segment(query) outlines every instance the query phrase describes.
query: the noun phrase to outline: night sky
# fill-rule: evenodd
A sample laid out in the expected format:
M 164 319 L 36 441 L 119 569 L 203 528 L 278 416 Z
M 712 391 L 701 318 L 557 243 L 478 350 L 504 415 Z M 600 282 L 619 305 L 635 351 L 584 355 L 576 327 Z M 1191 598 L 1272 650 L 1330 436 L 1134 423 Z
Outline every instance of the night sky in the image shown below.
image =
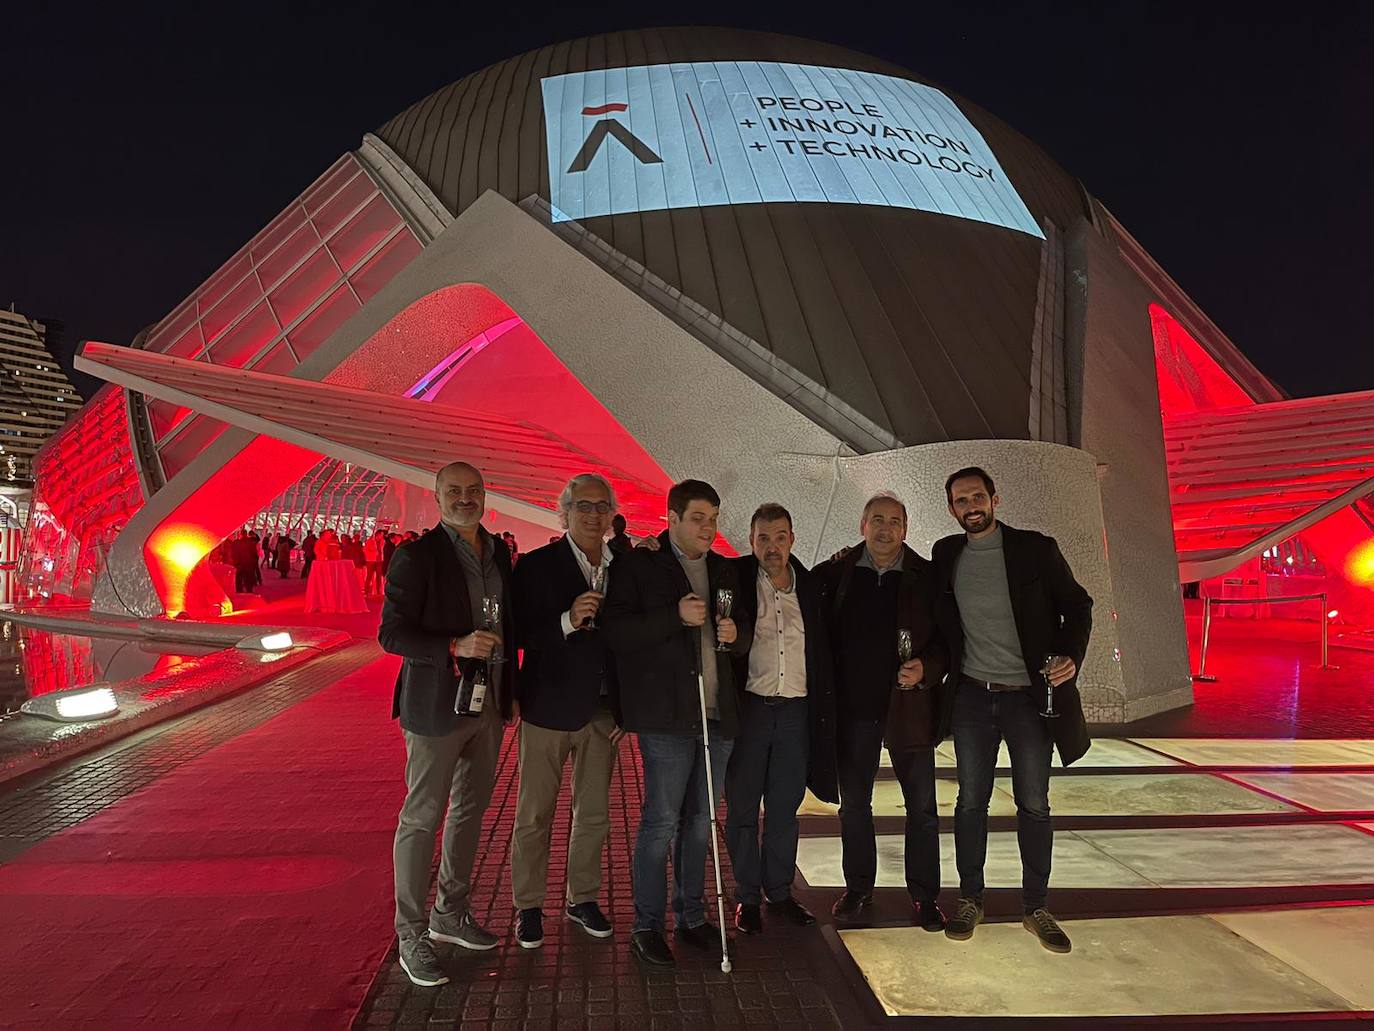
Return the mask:
M 66 321 L 65 363 L 82 338 L 124 343 L 175 305 L 363 134 L 429 93 L 494 61 L 561 39 L 642 25 L 717 24 L 786 32 L 826 40 L 885 57 L 975 101 L 1035 140 L 1085 183 L 1258 366 L 1295 396 L 1374 388 L 1374 338 L 1365 313 L 1374 280 L 1374 141 L 1374 3 L 1267 5 L 1130 3 L 908 4 L 886 8 L 856 4 L 601 4 L 592 12 L 506 3 L 335 3 L 25 6 L 6 15 L 6 53 L 0 69 L 6 152 L 0 177 L 0 304 Z M 77 377 L 87 397 L 93 381 Z

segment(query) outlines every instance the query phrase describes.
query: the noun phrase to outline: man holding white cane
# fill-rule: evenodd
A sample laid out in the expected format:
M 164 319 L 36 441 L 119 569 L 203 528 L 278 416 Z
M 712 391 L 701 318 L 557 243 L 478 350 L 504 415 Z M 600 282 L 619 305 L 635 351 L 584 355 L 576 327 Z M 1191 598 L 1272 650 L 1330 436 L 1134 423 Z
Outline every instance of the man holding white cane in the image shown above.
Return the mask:
M 724 931 L 708 922 L 704 902 L 706 852 L 727 763 L 740 720 L 731 656 L 748 656 L 753 625 L 730 618 L 722 591 L 738 596 L 737 576 L 730 561 L 710 550 L 716 536 L 720 499 L 714 488 L 700 480 L 684 480 L 668 493 L 668 530 L 659 536 L 657 550 L 640 548 L 619 557 L 600 619 L 606 641 L 615 659 L 623 729 L 637 734 L 644 772 L 644 804 L 633 860 L 635 913 L 631 949 L 646 964 L 665 967 L 676 962 L 666 940 L 665 882 L 669 843 L 673 843 L 675 938 L 691 947 L 712 951 L 722 948 Z

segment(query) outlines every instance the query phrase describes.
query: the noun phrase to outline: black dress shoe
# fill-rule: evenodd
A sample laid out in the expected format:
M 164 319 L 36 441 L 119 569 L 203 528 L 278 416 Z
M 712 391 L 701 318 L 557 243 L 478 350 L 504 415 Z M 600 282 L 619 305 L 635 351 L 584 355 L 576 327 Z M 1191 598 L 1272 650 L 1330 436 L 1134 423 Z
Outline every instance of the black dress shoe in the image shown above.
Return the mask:
M 777 915 L 795 926 L 808 926 L 815 923 L 815 917 L 792 897 L 776 901 L 769 900 L 767 906 L 770 914 Z
M 736 930 L 742 934 L 749 935 L 756 935 L 762 933 L 761 910 L 759 904 L 747 904 L 741 903 L 736 906 L 735 923 Z
M 655 930 L 633 931 L 631 938 L 631 951 L 637 958 L 649 965 L 656 966 L 674 966 L 675 959 L 662 934 Z
M 871 905 L 873 896 L 871 891 L 865 892 L 849 889 L 844 892 L 832 907 L 832 916 L 840 920 L 855 920 L 860 918 L 863 912 Z
M 912 904 L 912 923 L 929 932 L 940 932 L 945 930 L 947 922 L 945 916 L 937 903 L 933 901 L 921 902 L 915 900 Z
M 689 928 L 680 925 L 675 928 L 674 935 L 677 940 L 695 948 L 704 951 L 719 953 L 720 949 L 720 933 L 717 927 L 707 921 L 697 926 Z

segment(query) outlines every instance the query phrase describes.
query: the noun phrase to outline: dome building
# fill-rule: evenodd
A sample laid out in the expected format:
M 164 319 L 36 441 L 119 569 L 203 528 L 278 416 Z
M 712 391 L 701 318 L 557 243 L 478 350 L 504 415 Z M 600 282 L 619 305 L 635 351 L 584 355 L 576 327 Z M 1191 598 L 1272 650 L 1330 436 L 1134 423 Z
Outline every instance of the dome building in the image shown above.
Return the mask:
M 945 510 L 944 477 L 957 466 L 981 464 L 997 478 L 1006 521 L 1051 532 L 1096 600 L 1096 631 L 1080 682 L 1089 719 L 1119 723 L 1192 700 L 1179 582 L 1218 576 L 1354 502 L 1360 473 L 1238 526 L 1224 515 L 1248 498 L 1215 470 L 1233 459 L 1204 443 L 1218 413 L 1242 413 L 1248 432 L 1282 438 L 1294 415 L 1287 402 L 1085 188 L 1034 143 L 984 110 L 900 67 L 824 43 L 742 30 L 681 28 L 621 32 L 556 44 L 496 63 L 426 97 L 361 139 L 189 297 L 124 348 L 88 342 L 78 365 L 111 381 L 41 455 L 26 574 L 32 597 L 89 597 L 94 610 L 145 617 L 195 612 L 207 603 L 203 558 L 222 537 L 267 511 L 287 522 L 391 512 L 413 526 L 436 467 L 461 456 L 485 469 L 494 518 L 553 528 L 552 505 L 567 475 L 595 467 L 614 481 L 633 532 L 657 532 L 667 485 L 688 475 L 711 480 L 723 494 L 722 534 L 737 551 L 747 547 L 749 513 L 762 501 L 779 500 L 795 514 L 799 556 L 809 563 L 856 539 L 862 502 L 877 489 L 895 490 L 911 511 L 908 541 L 920 551 L 957 528 Z M 1191 509 L 1201 469 L 1215 493 Z M 1186 449 L 1187 475 L 1166 460 Z M 1176 422 L 1188 440 L 1165 449 Z

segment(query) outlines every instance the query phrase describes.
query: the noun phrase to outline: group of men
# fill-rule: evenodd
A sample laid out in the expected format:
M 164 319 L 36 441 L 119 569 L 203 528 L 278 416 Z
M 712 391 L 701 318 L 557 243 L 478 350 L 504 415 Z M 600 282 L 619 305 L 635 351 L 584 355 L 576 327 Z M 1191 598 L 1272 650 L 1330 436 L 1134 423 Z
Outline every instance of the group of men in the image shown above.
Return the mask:
M 1051 537 L 1001 524 L 993 479 L 980 468 L 959 469 L 946 481 L 946 505 L 964 532 L 937 541 L 929 562 L 906 545 L 907 509 L 894 495 L 876 494 L 862 509 L 859 542 L 810 571 L 796 558 L 791 515 L 780 504 L 761 504 L 750 519 L 751 554 L 731 560 L 714 551 L 721 500 L 709 483 L 686 479 L 668 491 L 666 531 L 632 549 L 605 541 L 618 507 L 611 484 L 592 472 L 572 478 L 557 501 L 566 534 L 512 564 L 504 542 L 481 527 L 486 489 L 479 469 L 455 462 L 436 475 L 440 525 L 396 552 L 387 583 L 379 640 L 387 651 L 403 656 L 392 703 L 407 745 L 406 792 L 395 841 L 396 917 L 400 963 L 414 984 L 447 982 L 432 941 L 485 951 L 500 942 L 472 916 L 470 890 L 482 816 L 491 796 L 504 725 L 519 720 L 519 782 L 511 858 L 516 943 L 527 949 L 541 946 L 551 835 L 566 761 L 573 760 L 564 916 L 598 939 L 614 933 L 599 903 L 613 766 L 623 734 L 635 733 L 643 769 L 643 805 L 633 855 L 633 954 L 650 966 L 670 966 L 666 881 L 671 850 L 674 939 L 692 949 L 720 949 L 704 903 L 706 852 L 722 787 L 727 803 L 725 835 L 735 877 L 735 930 L 747 936 L 763 931 L 763 915 L 803 926 L 815 919 L 791 894 L 804 791 L 839 805 L 845 889 L 831 909 L 839 922 L 861 921 L 872 902 L 878 865 L 871 799 L 885 745 L 906 804 L 905 877 L 916 925 L 966 941 L 982 920 L 988 810 L 1001 742 L 1009 750 L 1023 873 L 1024 926 L 1049 950 L 1068 953 L 1071 942 L 1046 907 L 1052 845 L 1048 787 L 1053 749 L 1067 766 L 1087 752 L 1089 740 L 1075 681 L 1091 633 L 1091 603 Z M 956 849 L 960 894 L 952 916 L 942 912 L 934 747 L 952 732 L 957 756 Z M 481 667 L 493 686 L 480 712 L 459 714 L 460 686 Z M 425 912 L 435 836 L 443 834 L 436 902 Z M 1041 715 L 1049 693 L 1055 718 Z

